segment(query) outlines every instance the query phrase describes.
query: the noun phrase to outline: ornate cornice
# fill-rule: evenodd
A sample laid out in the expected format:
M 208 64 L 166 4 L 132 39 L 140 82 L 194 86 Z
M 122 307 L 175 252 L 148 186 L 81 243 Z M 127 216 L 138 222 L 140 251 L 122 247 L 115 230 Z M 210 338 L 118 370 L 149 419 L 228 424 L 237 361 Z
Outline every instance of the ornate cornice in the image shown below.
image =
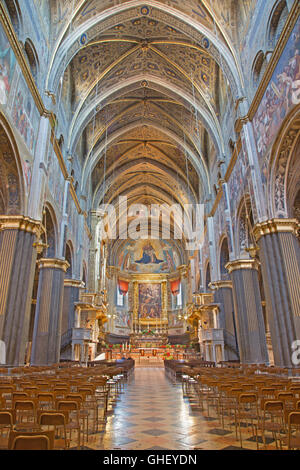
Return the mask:
M 230 273 L 237 270 L 258 270 L 260 265 L 259 261 L 255 259 L 250 259 L 244 260 L 246 259 L 242 260 L 237 260 L 227 263 L 225 267 L 228 271 Z
M 226 280 L 221 280 L 219 281 L 214 281 L 209 284 L 209 288 L 212 290 L 218 290 L 222 288 L 231 288 L 232 290 L 232 281 Z
M 0 231 L 7 230 L 18 230 L 23 231 L 34 234 L 39 238 L 43 230 L 42 222 L 28 218 L 30 217 L 15 215 L 17 216 L 9 215 L 0 215 Z
M 261 237 L 267 235 L 277 233 L 292 233 L 296 235 L 300 227 L 300 223 L 295 219 L 272 219 L 264 222 L 259 223 L 255 225 L 254 230 L 253 230 L 256 241 L 259 241 Z
M 64 282 L 64 287 L 68 287 L 83 288 L 84 286 L 82 281 L 81 280 L 69 279 L 65 279 Z
M 39 260 L 37 264 L 39 269 L 49 269 L 47 268 L 54 269 L 59 269 L 65 272 L 66 272 L 70 265 L 66 260 L 53 258 L 43 258 Z

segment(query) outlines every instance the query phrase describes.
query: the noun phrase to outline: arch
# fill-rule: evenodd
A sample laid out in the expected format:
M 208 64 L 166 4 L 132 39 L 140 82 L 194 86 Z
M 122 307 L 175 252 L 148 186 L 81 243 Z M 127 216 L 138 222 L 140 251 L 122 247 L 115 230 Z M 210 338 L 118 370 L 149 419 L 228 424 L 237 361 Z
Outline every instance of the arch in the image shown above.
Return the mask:
M 159 78 L 147 72 L 121 81 L 117 84 L 106 90 L 97 97 L 87 101 L 87 105 L 81 109 L 79 113 L 74 114 L 69 129 L 68 140 L 67 144 L 69 153 L 72 153 L 76 147 L 82 130 L 88 123 L 92 119 L 95 109 L 99 109 L 114 96 L 120 96 L 120 94 L 132 91 L 131 87 L 139 88 L 142 81 L 146 81 L 149 88 L 159 91 L 169 97 L 177 100 L 189 109 L 194 108 L 199 115 L 199 119 L 203 122 L 217 150 L 220 154 L 224 153 L 225 145 L 222 130 L 219 121 L 200 103 L 195 102 L 193 96 L 177 86 L 177 85 L 166 82 Z
M 229 261 L 229 249 L 228 240 L 227 236 L 224 235 L 221 239 L 220 244 L 219 260 L 220 278 L 221 280 L 225 280 L 229 279 L 229 274 L 225 267 L 226 265 Z
M 36 50 L 32 42 L 29 38 L 27 38 L 24 45 L 24 49 L 27 57 L 31 72 L 35 80 L 37 80 L 39 68 L 39 64 L 38 57 Z
M 2 113 L 0 111 L 0 213 L 8 215 L 24 214 L 24 208 L 25 204 L 24 197 L 24 191 L 25 183 L 21 160 L 15 138 L 12 130 L 8 122 Z
M 55 213 L 55 211 L 52 206 L 49 202 L 45 202 L 44 206 L 43 215 L 43 226 L 45 230 L 44 234 L 42 238 L 44 244 L 46 244 L 46 248 L 44 249 L 43 256 L 49 258 L 55 258 L 57 253 L 58 238 L 57 219 Z
M 252 71 L 252 86 L 254 90 L 257 88 L 264 74 L 267 64 L 267 63 L 265 55 L 261 49 L 257 54 L 253 62 Z
M 286 22 L 289 12 L 287 2 L 286 0 L 277 0 L 273 8 L 269 18 L 267 30 L 267 47 L 273 51 L 279 38 L 283 28 Z
M 299 152 L 300 130 L 300 105 L 297 105 L 289 114 L 283 123 L 280 131 L 272 149 L 269 167 L 269 184 L 268 191 L 269 213 L 271 218 L 288 218 L 291 213 L 291 207 L 293 203 L 293 193 L 296 193 L 296 189 L 298 184 L 299 170 Z
M 19 37 L 21 29 L 22 25 L 22 18 L 18 0 L 4 0 L 5 5 L 7 10 L 9 14 L 10 19 L 17 34 Z
M 162 129 L 157 125 L 152 122 L 145 120 L 142 122 L 137 122 L 124 127 L 108 137 L 107 142 L 103 142 L 98 150 L 92 154 L 92 158 L 85 161 L 81 180 L 81 191 L 84 191 L 88 180 L 88 176 L 90 175 L 104 151 L 106 147 L 110 145 L 124 134 L 131 130 L 141 126 L 143 124 L 163 132 L 168 137 L 175 141 L 179 145 L 187 152 L 187 157 L 195 168 L 202 183 L 204 188 L 210 192 L 210 181 L 208 169 L 203 156 L 201 162 L 203 165 L 200 164 L 200 160 L 194 151 L 176 135 L 166 129 Z
M 69 264 L 70 265 L 66 272 L 66 278 L 67 278 L 71 279 L 73 276 L 73 267 L 74 251 L 72 242 L 70 240 L 66 242 L 65 249 L 65 258 L 66 260 Z
M 74 32 L 65 38 L 65 34 L 67 30 L 68 26 L 64 28 L 53 50 L 46 82 L 46 89 L 56 92 L 60 78 L 63 74 L 65 69 L 77 53 L 79 49 L 83 47 L 99 33 L 98 23 L 102 24 L 101 33 L 105 32 L 106 29 L 118 24 L 123 21 L 137 18 L 143 15 L 140 9 L 139 13 L 137 7 L 143 6 L 139 0 L 133 0 L 128 4 L 123 4 L 116 7 L 108 8 L 79 26 Z M 174 20 L 177 24 L 177 29 L 182 30 L 194 43 L 197 36 L 199 44 L 205 42 L 205 48 L 209 50 L 214 59 L 219 62 L 222 69 L 226 69 L 226 76 L 230 83 L 232 90 L 234 96 L 238 97 L 241 93 L 243 85 L 243 77 L 238 60 L 233 47 L 226 34 L 226 44 L 218 38 L 211 30 L 189 16 L 176 9 L 153 0 L 148 0 L 147 7 L 153 7 L 149 17 L 161 19 L 161 15 L 163 15 L 163 20 L 169 27 L 174 27 Z M 75 15 L 80 12 L 83 4 L 76 7 Z M 84 43 L 81 41 L 84 36 Z
M 236 252 L 239 257 L 243 258 L 248 257 L 247 250 L 251 242 L 252 233 L 250 227 L 254 228 L 254 224 L 250 194 L 244 194 L 241 199 L 237 213 L 235 235 L 236 233 Z
M 84 289 L 87 289 L 87 279 L 88 279 L 87 277 L 88 273 L 87 268 L 87 264 L 85 260 L 84 260 L 82 264 L 82 282 L 84 285 Z
M 209 292 L 209 285 L 211 282 L 211 272 L 210 261 L 208 260 L 206 264 L 205 271 L 205 291 L 208 292 Z

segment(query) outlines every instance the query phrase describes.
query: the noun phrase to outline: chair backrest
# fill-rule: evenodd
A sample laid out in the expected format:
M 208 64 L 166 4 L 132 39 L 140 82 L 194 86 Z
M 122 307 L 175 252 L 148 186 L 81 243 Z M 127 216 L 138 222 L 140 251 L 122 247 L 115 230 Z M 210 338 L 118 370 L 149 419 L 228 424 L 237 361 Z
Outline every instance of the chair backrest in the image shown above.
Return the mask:
M 273 412 L 284 411 L 284 405 L 283 401 L 277 400 L 273 400 L 271 401 L 266 401 L 264 404 L 264 408 L 265 412 L 271 413 Z
M 293 400 L 294 398 L 294 396 L 292 392 L 280 392 L 278 393 L 277 394 L 277 398 L 280 400 L 286 401 Z
M 41 413 L 40 413 L 38 421 L 39 425 L 56 426 L 65 426 L 66 424 L 66 417 L 64 413 L 54 412 L 50 413 L 45 412 Z
M 239 403 L 243 404 L 252 403 L 257 403 L 257 395 L 254 393 L 241 393 L 239 396 Z
M 39 392 L 36 397 L 39 402 L 50 402 L 55 400 L 55 397 L 53 393 L 47 392 Z
M 17 410 L 30 410 L 35 411 L 36 404 L 35 403 L 33 400 L 26 399 L 22 400 L 23 399 L 17 399 L 14 403 L 14 409 Z
M 12 411 L 0 411 L 0 425 L 7 425 L 13 427 L 14 419 L 14 417 Z
M 12 401 L 27 399 L 29 398 L 29 394 L 26 392 L 16 391 L 18 392 L 13 392 L 12 397 Z
M 290 412 L 288 418 L 288 422 L 289 426 L 292 425 L 299 425 L 300 427 L 300 411 L 292 411 L 294 412 Z
M 52 450 L 54 447 L 54 431 L 27 432 L 22 432 L 10 431 L 8 445 L 8 450 Z
M 60 411 L 62 410 L 67 411 L 78 411 L 79 409 L 79 405 L 77 401 L 67 400 L 58 400 L 57 403 L 57 410 Z

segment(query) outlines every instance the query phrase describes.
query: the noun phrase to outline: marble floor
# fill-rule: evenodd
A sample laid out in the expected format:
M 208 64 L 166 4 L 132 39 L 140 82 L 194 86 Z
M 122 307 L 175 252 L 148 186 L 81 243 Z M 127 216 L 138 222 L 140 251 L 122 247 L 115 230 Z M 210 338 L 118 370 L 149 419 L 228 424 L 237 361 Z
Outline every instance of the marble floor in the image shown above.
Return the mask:
M 174 384 L 174 380 L 167 375 L 163 367 L 137 367 L 125 387 L 124 392 L 120 395 L 115 405 L 109 411 L 106 425 L 99 433 L 90 435 L 86 449 L 111 450 L 115 449 L 126 450 L 192 450 L 196 449 L 209 450 L 240 450 L 240 445 L 235 436 L 234 425 L 231 429 L 227 423 L 224 430 L 215 415 L 207 416 L 207 413 L 199 410 L 193 400 L 183 396 L 181 383 Z M 247 449 L 256 450 L 255 438 L 251 436 L 251 427 L 248 433 L 244 432 L 243 443 L 243 448 Z M 274 443 L 272 439 L 268 439 L 269 449 L 274 448 Z

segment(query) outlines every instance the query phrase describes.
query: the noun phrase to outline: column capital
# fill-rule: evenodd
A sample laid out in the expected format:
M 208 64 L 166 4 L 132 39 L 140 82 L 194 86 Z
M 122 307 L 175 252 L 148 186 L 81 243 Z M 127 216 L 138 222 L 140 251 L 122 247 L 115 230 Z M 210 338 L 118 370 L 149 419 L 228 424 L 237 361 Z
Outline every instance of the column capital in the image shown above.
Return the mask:
M 66 278 L 65 280 L 64 278 L 64 287 L 72 287 L 81 288 L 83 287 L 83 283 L 82 280 L 79 280 Z
M 296 235 L 297 231 L 300 229 L 300 225 L 297 219 L 284 219 L 286 218 L 279 219 L 275 218 L 256 224 L 253 231 L 256 241 L 257 241 L 263 236 L 276 233 L 292 233 Z
M 225 267 L 228 271 L 230 273 L 237 270 L 247 270 L 245 269 L 252 270 L 258 270 L 260 265 L 259 261 L 255 259 L 245 259 L 241 260 L 237 260 L 227 263 Z
M 41 258 L 38 262 L 38 268 L 41 269 L 45 269 L 49 268 L 54 269 L 59 269 L 65 272 L 66 272 L 70 265 L 69 264 L 66 260 L 53 258 Z
M 232 290 L 232 281 L 228 280 L 220 280 L 218 281 L 214 281 L 209 284 L 209 288 L 212 290 L 218 290 L 222 288 L 231 288 Z
M 39 238 L 41 234 L 42 230 L 42 222 L 37 220 L 32 219 L 28 217 L 20 215 L 0 215 L 0 231 L 5 230 L 16 230 L 23 231 L 34 234 Z

